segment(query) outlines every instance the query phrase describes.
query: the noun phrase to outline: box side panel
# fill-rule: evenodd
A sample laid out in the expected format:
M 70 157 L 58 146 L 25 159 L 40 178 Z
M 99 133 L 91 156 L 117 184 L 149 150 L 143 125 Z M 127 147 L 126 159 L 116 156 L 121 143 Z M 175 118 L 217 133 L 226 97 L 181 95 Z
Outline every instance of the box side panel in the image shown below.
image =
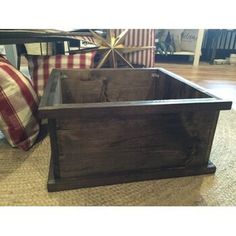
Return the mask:
M 187 168 L 204 167 L 209 163 L 210 154 L 218 119 L 219 111 L 204 111 L 198 110 L 200 111 L 182 113 L 180 117 L 183 128 L 185 131 L 189 141 L 191 143 L 189 147 L 189 160 L 185 163 Z
M 211 96 L 205 91 L 201 88 L 201 91 L 199 88 L 199 90 L 192 86 L 190 82 L 186 81 L 185 82 L 181 81 L 176 77 L 172 76 L 161 71 L 158 71 L 158 76 L 157 85 L 156 90 L 157 88 L 157 99 L 180 99 L 201 98 L 211 98 Z
M 79 69 L 65 70 L 60 70 L 62 77 L 66 77 L 72 79 L 78 79 L 78 78 L 83 80 L 92 79 L 111 78 L 117 80 L 121 78 L 131 78 L 129 77 L 138 78 L 151 78 L 153 73 L 154 73 L 158 70 L 156 68 L 150 69 L 122 69 L 118 68 L 120 69 L 91 69 L 85 70 L 87 69 L 83 69 L 77 70 Z
M 156 90 L 155 90 L 157 78 L 153 77 L 149 71 L 137 73 L 136 71 L 119 71 L 116 73 L 112 71 L 107 71 L 103 74 L 97 71 L 89 72 L 79 72 L 77 76 L 73 74 L 69 77 L 63 79 L 62 83 L 63 103 L 90 103 L 126 101 L 131 101 L 152 100 L 156 99 Z
M 207 165 L 209 154 L 209 137 L 212 136 L 212 122 L 215 116 L 215 112 L 204 112 L 200 113 L 194 112 L 182 112 L 180 113 L 174 113 L 143 116 L 132 116 L 108 117 L 105 119 L 77 119 L 63 119 L 57 121 L 58 126 L 57 130 L 58 150 L 61 177 L 72 177 L 128 171 L 150 169 L 156 169 L 185 168 L 189 166 L 194 166 L 199 167 Z
M 51 160 L 53 167 L 53 174 L 55 178 L 59 178 L 60 176 L 60 162 L 59 158 L 58 143 L 57 130 L 56 123 L 57 123 L 55 119 L 49 119 L 48 122 L 48 129 L 50 137 L 51 153 Z
M 86 80 L 63 78 L 62 81 L 62 103 L 66 104 L 73 103 L 90 103 L 105 102 L 104 92 L 103 85 L 103 81 L 102 79 L 96 80 L 92 80 L 90 79 Z

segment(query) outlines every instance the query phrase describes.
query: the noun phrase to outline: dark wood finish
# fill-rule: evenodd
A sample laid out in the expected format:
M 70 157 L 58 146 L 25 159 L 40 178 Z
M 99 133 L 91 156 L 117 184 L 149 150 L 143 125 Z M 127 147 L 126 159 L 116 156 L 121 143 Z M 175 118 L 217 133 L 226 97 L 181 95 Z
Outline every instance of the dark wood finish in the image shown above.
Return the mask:
M 165 69 L 139 69 L 61 70 L 54 70 L 52 74 L 41 102 L 39 110 L 41 117 L 49 119 L 52 147 L 51 173 L 49 178 L 48 189 L 52 191 L 82 187 L 158 178 L 162 178 L 211 173 L 215 172 L 215 167 L 209 163 L 210 151 L 220 110 L 230 109 L 232 103 L 221 99 L 207 92 L 202 88 L 166 70 Z
M 51 160 L 53 164 L 54 168 L 53 169 L 53 174 L 55 177 L 56 178 L 60 178 L 60 167 L 59 156 L 58 147 L 57 134 L 56 125 L 56 121 L 52 119 L 49 119 L 48 122 L 48 129 L 50 137 L 51 151 Z
M 50 166 L 48 181 L 47 186 L 49 192 L 53 192 L 57 191 L 77 189 L 77 188 L 92 187 L 104 185 L 109 185 L 121 183 L 126 183 L 130 182 L 150 180 L 157 179 L 172 178 L 179 177 L 200 175 L 211 174 L 215 173 L 216 169 L 215 165 L 211 161 L 206 165 L 201 167 L 193 168 L 178 168 L 158 169 L 154 169 L 154 168 L 146 170 L 132 171 L 126 171 L 118 173 L 107 174 L 99 175 L 91 175 L 79 177 L 69 178 L 62 178 L 58 179 L 54 177 L 53 172 L 53 166 L 51 162 Z
M 88 119 L 95 116 L 97 119 L 98 117 L 102 118 L 106 116 L 115 117 L 121 115 L 132 115 L 168 113 L 178 112 L 189 111 L 214 110 L 227 110 L 231 108 L 231 103 L 227 100 L 223 100 L 221 101 L 213 99 L 180 99 L 176 100 L 157 100 L 143 101 L 123 102 L 101 103 L 74 104 L 64 104 L 58 105 L 53 107 L 47 106 L 40 108 L 40 114 L 41 118 L 71 118 L 75 117 L 86 118 Z
M 93 35 L 89 32 L 71 32 L 55 30 L 39 29 L 0 29 L 0 44 L 22 44 L 26 43 L 47 42 L 61 42 L 66 41 L 73 42 L 77 42 L 80 40 L 75 38 L 75 36 L 91 36 Z
M 104 87 L 103 79 L 96 80 L 94 79 L 81 79 L 79 78 L 75 80 L 66 78 L 62 80 L 62 89 L 63 87 L 62 94 L 62 99 L 64 104 L 77 103 L 90 103 L 105 102 Z
M 61 80 L 63 77 L 59 71 L 53 70 L 50 76 L 50 78 L 46 87 L 43 95 L 40 101 L 40 105 L 39 107 L 40 111 L 43 107 L 52 107 L 56 105 L 61 104 L 62 100 Z
M 228 99 L 233 101 L 232 107 L 236 109 L 236 73 L 235 66 L 229 65 L 210 65 L 207 63 L 202 63 L 196 68 L 191 65 L 183 64 L 173 64 L 175 63 L 170 64 L 164 63 L 162 64 L 158 63 L 157 66 L 162 67 L 175 73 L 194 83 L 199 85 L 208 91 L 223 99 Z
M 191 84 L 185 80 L 181 78 L 176 76 L 174 78 L 173 75 L 169 72 L 167 72 L 160 70 L 158 76 L 159 74 L 158 86 L 157 84 L 158 93 L 157 91 L 158 99 L 178 99 L 205 98 L 211 98 L 212 96 L 210 95 L 205 91 L 193 84 Z
M 205 159 L 209 160 L 208 145 L 209 141 L 213 138 L 211 135 L 212 125 L 217 114 L 213 112 L 206 111 L 201 113 L 195 112 L 174 113 L 155 115 L 126 115 L 114 117 L 87 119 L 78 119 L 58 120 L 59 125 L 57 131 L 61 172 L 61 177 L 71 177 L 103 173 L 129 171 L 127 170 L 154 168 L 167 168 L 171 166 L 177 167 L 200 166 L 205 164 Z

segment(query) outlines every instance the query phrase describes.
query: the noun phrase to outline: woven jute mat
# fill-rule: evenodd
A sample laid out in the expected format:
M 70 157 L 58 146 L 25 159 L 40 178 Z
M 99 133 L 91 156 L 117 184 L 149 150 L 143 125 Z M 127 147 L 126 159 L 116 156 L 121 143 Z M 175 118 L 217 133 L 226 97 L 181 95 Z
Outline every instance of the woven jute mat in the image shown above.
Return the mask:
M 30 151 L 26 152 L 10 147 L 3 138 L 0 141 L 0 205 L 17 206 L 15 205 L 44 206 L 83 206 L 87 205 L 100 206 L 106 205 L 111 206 L 117 205 L 122 206 L 132 205 L 135 206 L 159 206 L 163 205 L 178 206 L 183 206 L 187 205 L 192 206 L 198 205 L 203 206 L 209 205 L 210 206 L 219 205 L 223 206 L 230 205 L 236 205 L 236 111 L 224 111 L 220 114 L 210 158 L 218 168 L 214 175 L 209 175 L 158 180 L 147 181 L 98 187 L 88 188 L 52 193 L 48 193 L 46 187 L 49 166 L 50 150 L 50 141 L 48 136 L 34 146 Z

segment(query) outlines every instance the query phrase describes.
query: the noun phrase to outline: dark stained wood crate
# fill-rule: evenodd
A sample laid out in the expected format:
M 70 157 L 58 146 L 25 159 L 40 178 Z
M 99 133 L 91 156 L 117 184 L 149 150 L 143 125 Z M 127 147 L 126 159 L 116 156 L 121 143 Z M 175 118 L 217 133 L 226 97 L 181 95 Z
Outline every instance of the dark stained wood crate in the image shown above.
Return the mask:
M 134 181 L 183 176 L 214 173 L 216 168 L 209 160 L 211 148 L 220 110 L 226 110 L 231 108 L 232 102 L 221 99 L 207 92 L 202 88 L 166 70 L 159 68 L 151 68 L 149 69 L 102 69 L 80 70 L 53 70 L 39 107 L 40 117 L 48 119 L 51 147 L 51 160 L 48 187 L 48 191 L 54 191 Z

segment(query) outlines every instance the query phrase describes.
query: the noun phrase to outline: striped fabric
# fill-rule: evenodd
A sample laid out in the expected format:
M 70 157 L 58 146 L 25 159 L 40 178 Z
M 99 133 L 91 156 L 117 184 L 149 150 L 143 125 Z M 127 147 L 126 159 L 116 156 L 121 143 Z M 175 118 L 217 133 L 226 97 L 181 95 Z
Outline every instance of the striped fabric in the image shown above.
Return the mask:
M 153 48 L 137 52 L 128 53 L 124 55 L 127 60 L 133 64 L 143 65 L 146 67 L 154 67 L 155 58 L 155 30 L 153 29 L 130 29 L 126 36 L 124 43 L 125 46 L 135 47 L 142 46 L 153 46 Z M 96 45 L 99 46 L 99 44 L 93 37 L 89 36 L 78 36 L 80 37 L 74 36 L 78 39 L 83 40 L 85 41 Z M 114 29 L 115 36 L 117 37 L 124 29 Z
M 146 67 L 154 67 L 154 62 L 155 38 L 154 29 L 130 29 L 127 34 L 124 43 L 125 46 L 135 47 L 142 46 L 154 46 L 152 47 L 154 48 L 141 51 L 130 53 L 124 54 L 124 56 L 127 60 L 133 64 L 143 65 Z M 125 31 L 122 29 L 116 29 L 114 30 L 116 38 L 122 31 Z
M 10 145 L 14 147 L 18 147 L 24 150 L 28 150 L 35 142 L 39 132 L 39 124 L 36 116 L 38 105 L 38 98 L 36 94 L 30 81 L 19 71 L 7 61 L 7 60 L 0 56 L 0 129 L 4 134 Z
M 88 53 L 69 55 L 65 55 L 43 56 L 27 56 L 28 62 L 29 71 L 34 85 L 35 90 L 38 95 L 38 96 L 42 96 L 43 92 L 48 80 L 50 74 L 53 68 L 69 69 L 74 68 L 79 68 L 83 69 L 90 68 L 93 66 L 93 61 L 95 54 L 95 52 L 88 52 Z
M 96 45 L 97 45 L 97 43 L 94 37 L 90 36 L 82 36 L 81 39 L 82 40 L 88 43 L 90 43 Z

